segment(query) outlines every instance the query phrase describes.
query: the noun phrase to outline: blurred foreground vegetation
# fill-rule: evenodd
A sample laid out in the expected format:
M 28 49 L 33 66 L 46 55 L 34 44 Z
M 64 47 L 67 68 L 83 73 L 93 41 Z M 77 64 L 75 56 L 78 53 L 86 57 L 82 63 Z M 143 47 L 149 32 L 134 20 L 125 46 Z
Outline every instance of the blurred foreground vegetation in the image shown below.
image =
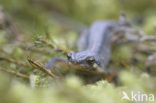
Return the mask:
M 117 83 L 109 83 L 104 79 L 92 83 L 92 79 L 87 80 L 79 73 L 72 69 L 71 68 L 57 65 L 54 71 L 61 79 L 54 79 L 42 72 L 36 69 L 27 61 L 27 57 L 30 57 L 34 60 L 44 65 L 53 57 L 67 57 L 61 53 L 54 50 L 48 45 L 40 41 L 41 38 L 53 44 L 57 48 L 63 48 L 67 50 L 72 50 L 76 51 L 76 41 L 81 28 L 84 26 L 88 26 L 93 22 L 97 20 L 105 20 L 112 19 L 117 20 L 121 11 L 125 12 L 130 21 L 148 34 L 156 35 L 156 16 L 155 12 L 156 8 L 156 0 L 134 0 L 136 1 L 128 0 L 0 0 L 1 9 L 0 10 L 0 103 L 10 103 L 8 102 L 17 103 L 131 103 L 131 101 L 121 100 L 122 95 L 122 91 L 130 92 L 131 91 L 140 91 L 144 93 L 151 94 L 151 93 L 156 95 L 156 72 L 155 68 L 156 64 L 156 60 L 153 60 L 154 63 L 147 65 L 147 58 L 156 51 L 155 43 L 147 43 L 143 44 L 141 43 L 136 45 L 130 44 L 112 48 L 112 55 L 111 62 L 109 66 L 111 68 L 115 68 L 118 72 L 118 79 Z M 7 24 L 3 18 L 3 17 L 3 12 L 9 21 Z M 148 69 L 150 66 L 150 74 Z

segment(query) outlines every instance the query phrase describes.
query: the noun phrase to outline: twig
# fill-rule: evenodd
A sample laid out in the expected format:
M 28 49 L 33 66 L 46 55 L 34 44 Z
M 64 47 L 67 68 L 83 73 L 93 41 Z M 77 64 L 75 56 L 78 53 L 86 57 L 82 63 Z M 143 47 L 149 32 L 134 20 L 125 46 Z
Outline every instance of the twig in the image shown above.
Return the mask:
M 49 50 L 46 49 L 45 51 L 45 48 L 38 48 L 40 49 L 36 48 L 35 48 L 23 45 L 19 45 L 21 49 L 26 50 L 24 51 L 29 51 L 42 54 L 47 55 L 52 55 L 50 54 L 51 50 L 47 49 Z
M 136 28 L 130 28 L 132 29 L 128 28 L 119 28 L 113 33 L 115 34 L 112 38 L 112 42 L 116 45 L 121 45 L 131 43 L 137 43 L 152 42 L 156 42 L 156 36 L 146 34 L 141 30 L 138 28 L 134 29 Z
M 45 44 L 53 49 L 58 52 L 62 52 L 63 54 L 67 54 L 69 51 L 65 49 L 58 47 L 57 47 L 52 43 L 51 43 L 48 41 L 44 39 L 38 38 L 37 40 Z
M 23 62 L 14 60 L 15 59 L 4 57 L 0 56 L 0 60 L 1 60 L 13 63 L 19 65 L 28 67 L 28 65 Z
M 12 71 L 10 71 L 1 67 L 0 66 L 0 70 L 4 71 L 11 74 L 25 79 L 29 79 L 29 76 L 25 75 L 26 74 L 19 73 Z
M 57 78 L 54 74 L 48 71 L 41 66 L 40 67 L 39 63 L 36 62 L 29 58 L 28 59 L 29 63 L 35 65 L 37 68 L 38 69 L 43 72 L 47 74 L 53 78 Z
M 148 41 L 150 42 L 154 41 L 152 42 L 156 42 L 156 37 L 151 35 L 149 36 L 143 36 L 140 40 L 140 42 Z

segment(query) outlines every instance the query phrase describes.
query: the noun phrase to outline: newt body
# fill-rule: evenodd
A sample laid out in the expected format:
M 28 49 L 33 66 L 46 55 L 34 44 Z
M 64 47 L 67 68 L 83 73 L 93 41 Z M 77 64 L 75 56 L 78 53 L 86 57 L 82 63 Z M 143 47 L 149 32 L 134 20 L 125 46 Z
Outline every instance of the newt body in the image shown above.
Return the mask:
M 79 51 L 78 53 L 70 52 L 71 57 L 69 57 L 69 61 L 77 63 L 79 63 L 90 68 L 94 68 L 93 67 L 96 63 L 98 66 L 106 68 L 107 65 L 110 59 L 110 44 L 111 38 L 115 28 L 117 25 L 117 23 L 110 21 L 104 22 L 106 21 L 99 21 L 92 24 L 91 27 L 84 31 L 84 33 L 83 33 L 78 41 L 78 47 Z
M 61 61 L 70 62 L 74 64 L 79 64 L 85 67 L 93 69 L 97 67 L 97 66 L 100 67 L 104 68 L 103 71 L 107 71 L 107 69 L 106 68 L 109 62 L 110 58 L 110 52 L 111 52 L 110 48 L 110 44 L 112 36 L 116 29 L 123 25 L 114 21 L 96 21 L 98 22 L 94 22 L 88 29 L 84 30 L 84 31 L 80 37 L 78 41 L 78 50 L 80 50 L 76 53 L 72 51 L 67 55 L 67 59 L 60 58 L 56 58 L 52 59 L 49 62 L 46 66 L 46 69 L 50 69 L 51 66 L 57 61 Z

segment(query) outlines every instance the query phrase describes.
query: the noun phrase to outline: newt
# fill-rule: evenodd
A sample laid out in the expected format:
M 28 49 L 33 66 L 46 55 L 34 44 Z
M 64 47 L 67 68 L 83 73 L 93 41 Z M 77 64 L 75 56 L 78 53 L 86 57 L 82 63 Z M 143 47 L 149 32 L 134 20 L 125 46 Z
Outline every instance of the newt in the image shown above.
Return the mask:
M 111 21 L 97 21 L 93 23 L 90 27 L 84 30 L 78 40 L 77 44 L 78 48 L 78 52 L 74 52 L 72 51 L 67 54 L 67 58 L 52 58 L 47 64 L 45 68 L 48 70 L 52 69 L 50 68 L 56 63 L 54 62 L 60 61 L 69 62 L 73 64 L 79 64 L 82 66 L 87 67 L 85 68 L 96 69 L 97 67 L 104 68 L 100 70 L 104 72 L 108 72 L 107 66 L 110 60 L 111 54 L 111 40 L 114 33 L 115 32 L 120 28 L 122 28 L 130 25 L 127 25 L 127 23 L 123 23 L 119 21 L 120 22 L 113 21 L 109 20 Z

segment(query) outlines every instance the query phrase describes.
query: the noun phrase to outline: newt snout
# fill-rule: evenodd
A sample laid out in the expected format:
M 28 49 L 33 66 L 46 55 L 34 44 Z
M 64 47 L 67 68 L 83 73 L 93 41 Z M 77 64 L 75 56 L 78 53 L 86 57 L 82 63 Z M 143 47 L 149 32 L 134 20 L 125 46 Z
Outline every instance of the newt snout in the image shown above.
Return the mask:
M 68 53 L 67 56 L 68 61 L 74 64 L 80 64 L 81 66 L 94 68 L 95 63 L 97 66 L 99 64 L 96 59 L 96 55 L 95 57 L 94 55 L 87 52 L 80 52 L 76 53 L 72 51 Z

